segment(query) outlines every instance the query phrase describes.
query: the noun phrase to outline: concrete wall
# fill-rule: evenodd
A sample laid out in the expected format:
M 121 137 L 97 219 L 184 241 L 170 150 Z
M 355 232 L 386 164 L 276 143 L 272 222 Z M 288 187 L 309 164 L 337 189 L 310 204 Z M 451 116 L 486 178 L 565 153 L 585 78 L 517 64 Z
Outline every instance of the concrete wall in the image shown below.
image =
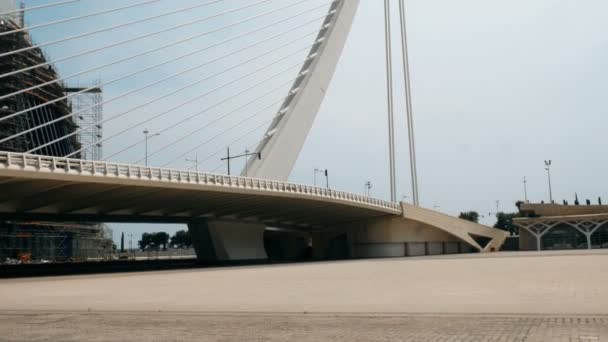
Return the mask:
M 446 242 L 445 245 L 445 254 L 456 254 L 460 253 L 460 247 L 458 242 Z
M 370 258 L 393 257 L 402 257 L 407 255 L 406 250 L 406 243 L 370 243 L 368 244 L 353 244 L 353 253 L 354 257 L 359 258 Z M 424 255 L 424 248 L 422 255 Z
M 353 250 L 353 257 L 360 258 L 394 257 L 430 255 L 444 254 L 444 246 L 449 244 L 451 253 L 458 253 L 461 240 L 452 235 L 434 227 L 418 222 L 397 217 L 387 217 L 371 221 L 354 224 L 349 231 L 352 238 Z
M 443 242 L 431 242 L 427 243 L 427 253 L 430 255 L 439 255 L 444 254 L 443 249 Z
M 426 243 L 422 242 L 412 242 L 410 243 L 406 243 L 406 256 L 422 256 L 426 255 Z
M 398 217 L 386 217 L 370 221 L 352 224 L 353 243 L 373 243 L 396 242 L 434 242 L 453 241 L 460 242 L 458 238 L 439 229 L 419 222 Z
M 267 259 L 267 255 L 264 247 L 264 233 L 266 226 L 261 224 L 257 224 L 227 221 L 208 220 L 193 222 L 188 224 L 188 228 L 192 237 L 193 243 L 199 260 L 206 262 L 224 261 L 233 260 L 260 260 Z

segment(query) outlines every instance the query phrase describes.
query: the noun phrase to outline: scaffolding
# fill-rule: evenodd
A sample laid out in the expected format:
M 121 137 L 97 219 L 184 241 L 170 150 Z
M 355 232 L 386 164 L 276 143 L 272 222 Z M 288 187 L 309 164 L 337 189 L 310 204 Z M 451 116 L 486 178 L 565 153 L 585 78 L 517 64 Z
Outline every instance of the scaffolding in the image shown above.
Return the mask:
M 113 254 L 113 243 L 111 233 L 104 225 L 100 225 L 76 223 L 21 222 L 5 221 L 0 223 L 0 263 L 29 263 L 52 262 L 78 262 L 110 260 Z
M 77 114 L 74 118 L 76 125 L 82 129 L 77 136 L 79 143 L 87 148 L 81 152 L 81 158 L 89 160 L 98 161 L 103 159 L 103 151 L 101 141 L 103 137 L 103 127 L 101 123 L 103 116 L 103 93 L 100 87 L 95 87 L 100 83 L 98 79 L 93 85 L 83 86 L 71 86 L 65 88 L 66 93 L 70 94 L 72 110 Z
M 58 73 L 52 65 L 41 67 L 31 68 L 48 62 L 41 48 L 32 48 L 32 42 L 28 32 L 15 32 L 0 36 L 0 54 L 19 50 L 23 51 L 0 58 L 0 75 L 15 73 L 1 79 L 0 95 L 13 94 L 29 88 L 30 90 L 0 100 L 0 118 L 19 112 L 25 113 L 0 121 L 0 139 L 10 137 L 51 121 L 58 120 L 51 124 L 24 134 L 0 144 L 0 150 L 14 152 L 26 152 L 53 141 L 57 141 L 35 152 L 37 154 L 62 157 L 80 149 L 82 144 L 99 141 L 101 137 L 101 125 L 86 131 L 81 134 L 58 140 L 74 132 L 78 127 L 101 121 L 101 90 L 86 93 L 81 96 L 75 96 L 72 104 L 67 99 L 55 100 L 65 96 L 72 89 L 57 81 Z M 104 224 L 31 222 L 27 221 L 0 221 L 0 263 L 9 262 L 53 262 L 107 260 L 113 252 L 111 233 Z M 0 19 L 0 32 L 9 32 L 23 27 L 23 19 L 21 11 L 16 17 L 4 16 Z M 74 119 L 68 115 L 73 112 L 73 105 L 79 109 L 94 106 L 91 110 Z M 89 159 L 101 159 L 101 145 L 86 153 Z M 32 69 L 22 72 L 15 72 L 27 68 Z M 81 158 L 80 152 L 74 157 Z
M 7 98 L 0 101 L 0 117 L 27 110 L 65 96 L 63 84 L 56 82 L 58 78 L 55 68 L 51 65 L 13 74 L 3 78 L 0 84 L 0 94 L 12 94 L 24 89 L 37 88 Z M 0 121 L 0 138 L 5 138 L 67 115 L 72 112 L 70 103 L 65 99 L 27 112 L 7 120 Z M 48 142 L 65 136 L 74 131 L 77 126 L 72 118 L 66 118 L 56 122 L 0 144 L 0 150 L 19 152 L 29 151 Z M 3 57 L 0 61 L 0 74 L 4 74 L 46 63 L 46 57 L 40 49 L 35 48 L 29 50 Z M 11 34 L 0 36 L 0 53 L 4 53 L 31 47 L 32 43 L 28 32 L 17 32 Z M 38 154 L 53 156 L 64 156 L 80 149 L 80 144 L 75 136 L 70 137 L 56 142 L 37 151 Z M 0 32 L 12 31 L 21 28 L 16 21 L 4 17 L 0 21 Z M 51 83 L 42 87 L 35 87 L 47 83 Z

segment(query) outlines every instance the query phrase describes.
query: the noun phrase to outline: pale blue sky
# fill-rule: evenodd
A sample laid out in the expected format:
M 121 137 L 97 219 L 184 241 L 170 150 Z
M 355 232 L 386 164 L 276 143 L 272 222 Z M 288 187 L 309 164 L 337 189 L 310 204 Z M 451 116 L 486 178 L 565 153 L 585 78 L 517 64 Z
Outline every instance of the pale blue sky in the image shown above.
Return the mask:
M 495 210 L 495 201 L 500 200 L 501 210 L 511 211 L 515 201 L 523 198 L 522 178 L 527 175 L 531 201 L 549 200 L 543 159 L 553 159 L 554 196 L 557 200 L 573 198 L 576 191 L 581 198 L 608 197 L 608 186 L 604 179 L 608 171 L 608 162 L 605 157 L 608 62 L 608 23 L 605 19 L 608 3 L 601 0 L 517 0 L 507 1 L 467 0 L 408 0 L 408 6 L 412 79 L 422 205 L 452 214 L 467 210 L 477 210 L 484 214 Z M 361 193 L 367 180 L 373 183 L 372 195 L 388 198 L 388 184 L 383 22 L 382 0 L 362 0 L 350 38 L 325 101 L 291 178 L 294 182 L 313 183 L 313 168 L 328 168 L 334 188 Z M 192 27 L 59 65 L 63 75 L 163 44 L 290 3 L 296 0 L 274 0 L 262 6 Z M 47 50 L 53 59 L 80 51 L 248 4 L 249 0 L 226 0 L 223 4 L 60 45 Z M 312 0 L 291 10 L 161 52 L 87 75 L 73 81 L 87 83 L 97 78 L 103 82 L 128 72 L 238 34 L 324 2 Z M 161 0 L 156 4 L 98 18 L 33 32 L 34 41 L 40 42 L 123 22 L 200 2 L 192 0 Z M 155 97 L 287 41 L 274 42 L 107 106 L 104 112 L 107 118 Z M 106 98 L 213 58 L 256 40 L 251 37 L 227 46 L 104 88 Z M 399 47 L 395 46 L 395 62 L 397 102 L 399 195 L 410 195 L 406 129 L 403 111 L 403 93 Z M 239 69 L 228 75 L 129 115 L 106 126 L 106 135 L 197 95 L 247 71 Z M 38 12 L 26 18 L 31 25 L 140 1 L 116 1 L 83 0 L 75 4 Z M 146 126 L 153 132 L 197 111 L 299 60 L 295 57 L 238 86 L 216 94 Z M 247 116 L 250 112 L 242 111 L 232 118 L 199 133 L 152 159 L 152 164 L 159 164 Z M 238 106 L 235 102 L 208 113 L 154 140 L 150 149 L 161 146 Z M 108 155 L 143 136 L 139 128 L 106 144 L 104 153 Z M 198 153 L 201 157 L 210 155 L 247 130 L 244 126 L 224 139 L 212 142 Z M 250 66 L 246 70 L 271 62 L 311 43 L 302 40 Z M 143 155 L 142 147 L 119 156 L 116 160 L 132 163 Z M 262 130 L 233 149 L 243 150 L 262 136 Z M 218 155 L 202 166 L 209 171 L 220 165 Z M 281 92 L 254 107 L 261 108 L 279 98 Z M 262 123 L 273 114 L 269 111 L 254 122 Z M 51 1 L 29 0 L 27 5 L 37 5 Z M 304 21 L 300 19 L 284 24 L 283 29 Z M 277 30 L 260 33 L 258 40 L 273 34 Z M 186 167 L 188 162 L 180 160 L 171 166 Z M 325 11 L 321 9 L 306 17 L 311 19 Z M 138 236 L 146 227 L 131 228 Z M 395 16 L 395 35 L 398 39 L 398 24 Z M 397 2 L 393 1 L 393 13 L 397 14 Z M 289 80 L 293 73 L 274 83 Z M 118 238 L 123 227 L 115 226 Z M 313 25 L 298 32 L 309 32 Z M 256 94 L 270 89 L 268 85 Z

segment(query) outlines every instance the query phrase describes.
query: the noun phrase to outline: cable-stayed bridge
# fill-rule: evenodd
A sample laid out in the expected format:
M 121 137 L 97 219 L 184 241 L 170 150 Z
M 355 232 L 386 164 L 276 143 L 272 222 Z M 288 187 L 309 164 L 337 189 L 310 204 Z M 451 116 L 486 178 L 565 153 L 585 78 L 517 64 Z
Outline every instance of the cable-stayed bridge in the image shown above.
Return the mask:
M 396 201 L 394 114 L 389 0 L 385 1 L 391 202 L 287 181 L 327 91 L 357 11 L 358 0 L 163 1 L 159 0 L 121 2 L 33 25 L 11 18 L 25 13 L 69 8 L 77 1 L 63 1 L 2 12 L 0 78 L 5 84 L 0 95 L 0 147 L 7 152 L 0 152 L 0 217 L 9 220 L 140 222 L 187 222 L 201 260 L 253 259 L 266 258 L 269 253 L 264 241 L 268 230 L 277 236 L 275 246 L 283 256 L 297 257 L 310 247 L 315 258 L 415 255 L 498 250 L 506 237 L 506 233 Z M 216 174 L 225 164 L 207 168 L 206 162 L 219 159 L 226 147 L 245 146 L 245 163 L 241 177 Z M 411 102 L 408 89 L 408 116 L 414 204 L 418 204 Z M 84 108 L 71 106 L 74 97 L 97 89 L 104 89 L 104 100 Z M 104 118 L 76 126 L 74 121 L 88 110 L 104 106 Z M 80 87 L 69 93 L 61 90 L 95 72 L 102 77 L 97 85 Z M 114 148 L 102 160 L 90 161 L 81 159 L 85 152 L 100 145 Z M 76 50 L 57 58 L 46 57 L 45 50 L 75 41 Z M 33 38 L 36 32 L 62 26 L 58 37 L 39 43 Z M 193 154 L 197 154 L 190 169 L 169 168 Z M 140 150 L 145 143 L 145 155 L 124 163 L 115 162 Z M 105 129 L 93 142 L 80 138 L 84 132 Z M 163 144 L 148 151 L 149 138 L 163 137 Z M 402 35 L 405 40 L 404 2 L 399 1 Z M 146 15 L 132 18 L 127 14 L 146 9 Z M 68 29 L 93 20 L 85 30 Z M 94 19 L 123 14 L 111 22 Z M 144 140 L 136 133 L 144 129 Z M 162 162 L 148 164 L 149 158 Z

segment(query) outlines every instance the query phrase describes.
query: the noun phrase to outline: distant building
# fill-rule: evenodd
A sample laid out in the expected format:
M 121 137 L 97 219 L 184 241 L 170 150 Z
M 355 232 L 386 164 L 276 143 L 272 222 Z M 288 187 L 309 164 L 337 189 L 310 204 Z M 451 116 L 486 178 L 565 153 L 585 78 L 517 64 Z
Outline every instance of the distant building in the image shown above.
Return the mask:
M 593 249 L 608 248 L 608 205 L 567 205 L 522 203 L 518 206 L 522 217 L 514 218 L 514 223 L 519 229 L 519 250 L 556 250 L 579 249 Z

